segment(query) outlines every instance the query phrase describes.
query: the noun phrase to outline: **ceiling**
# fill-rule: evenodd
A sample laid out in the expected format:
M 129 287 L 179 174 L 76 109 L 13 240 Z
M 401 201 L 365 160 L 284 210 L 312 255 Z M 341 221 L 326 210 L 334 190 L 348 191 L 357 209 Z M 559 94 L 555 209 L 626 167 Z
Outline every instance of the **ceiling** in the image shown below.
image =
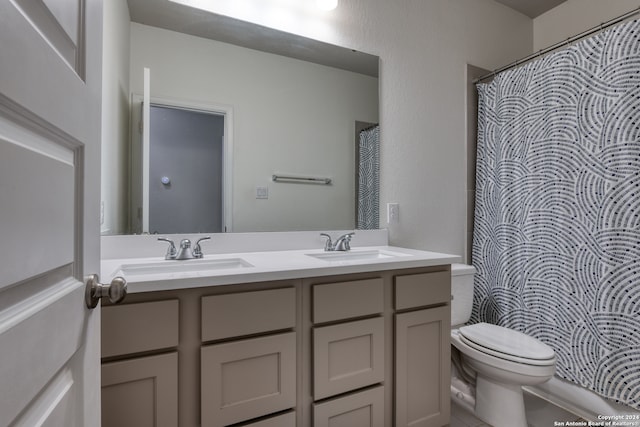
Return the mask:
M 546 12 L 565 2 L 567 0 L 494 0 L 517 11 L 533 19 Z
M 343 48 L 234 19 L 179 4 L 166 0 L 127 0 L 132 21 L 206 38 L 314 62 L 377 77 L 378 73 L 378 57 L 350 49 Z M 533 19 L 567 0 L 494 0 Z
M 258 50 L 364 74 L 378 78 L 378 57 L 365 53 L 269 28 L 165 0 L 127 0 L 131 19 L 134 22 L 161 28 Z

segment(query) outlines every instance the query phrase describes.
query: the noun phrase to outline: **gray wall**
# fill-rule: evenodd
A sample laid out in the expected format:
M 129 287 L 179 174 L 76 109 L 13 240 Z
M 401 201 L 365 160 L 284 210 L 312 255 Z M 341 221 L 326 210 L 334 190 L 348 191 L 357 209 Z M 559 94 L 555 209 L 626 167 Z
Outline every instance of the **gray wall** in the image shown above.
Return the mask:
M 120 234 L 128 230 L 129 144 L 129 98 L 130 94 L 129 83 L 129 14 L 126 0 L 110 0 L 104 2 L 103 21 L 103 60 L 101 156 L 102 160 L 101 183 L 101 201 L 103 208 L 101 234 Z

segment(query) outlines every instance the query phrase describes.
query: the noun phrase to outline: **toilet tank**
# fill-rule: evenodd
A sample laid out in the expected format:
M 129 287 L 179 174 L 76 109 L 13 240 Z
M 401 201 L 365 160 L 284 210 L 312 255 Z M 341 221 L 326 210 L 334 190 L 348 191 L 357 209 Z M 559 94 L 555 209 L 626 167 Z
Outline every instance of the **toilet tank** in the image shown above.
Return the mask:
M 460 326 L 464 324 L 470 319 L 472 308 L 474 284 L 474 275 L 476 271 L 474 267 L 470 265 L 460 264 L 452 264 L 451 269 L 451 288 L 452 292 L 451 311 L 451 323 L 452 327 Z

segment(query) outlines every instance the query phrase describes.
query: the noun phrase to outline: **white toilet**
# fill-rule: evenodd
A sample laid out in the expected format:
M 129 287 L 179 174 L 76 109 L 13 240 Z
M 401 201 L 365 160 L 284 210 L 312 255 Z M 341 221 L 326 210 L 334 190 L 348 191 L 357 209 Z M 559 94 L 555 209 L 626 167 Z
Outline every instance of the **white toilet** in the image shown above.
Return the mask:
M 555 373 L 555 354 L 552 348 L 536 339 L 520 332 L 499 326 L 485 323 L 463 326 L 469 319 L 471 315 L 475 269 L 471 265 L 453 264 L 452 269 L 452 291 L 453 299 L 451 303 L 452 327 L 451 333 L 452 353 L 458 350 L 462 364 L 462 372 L 457 371 L 453 362 L 452 397 L 467 403 L 473 409 L 477 417 L 495 427 L 527 427 L 526 421 L 522 385 L 534 385 L 548 381 Z M 459 377 L 465 377 L 465 373 L 475 375 L 475 400 L 471 391 L 474 387 L 463 383 Z

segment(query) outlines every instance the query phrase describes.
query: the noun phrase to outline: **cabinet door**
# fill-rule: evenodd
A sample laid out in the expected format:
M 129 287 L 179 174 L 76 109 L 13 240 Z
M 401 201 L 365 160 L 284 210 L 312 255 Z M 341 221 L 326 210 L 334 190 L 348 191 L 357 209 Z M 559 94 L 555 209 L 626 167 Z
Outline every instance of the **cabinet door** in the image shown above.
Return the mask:
M 296 407 L 296 347 L 295 332 L 206 346 L 201 348 L 201 406 L 203 427 L 228 425 Z
M 395 398 L 395 427 L 415 426 L 422 427 L 441 426 L 449 423 L 450 413 L 450 306 L 443 306 L 435 308 L 400 314 L 396 314 L 395 331 L 396 335 L 395 362 L 396 389 Z
M 178 427 L 178 357 L 177 352 L 155 356 L 151 356 L 102 364 L 102 427 Z
M 313 348 L 314 356 L 314 399 L 317 400 L 378 383 L 384 381 L 384 321 L 382 317 L 369 319 L 316 328 L 313 330 L 314 336 Z
M 375 388 L 324 402 L 314 405 L 313 419 L 314 419 L 313 427 L 384 427 L 384 387 L 380 386 Z

